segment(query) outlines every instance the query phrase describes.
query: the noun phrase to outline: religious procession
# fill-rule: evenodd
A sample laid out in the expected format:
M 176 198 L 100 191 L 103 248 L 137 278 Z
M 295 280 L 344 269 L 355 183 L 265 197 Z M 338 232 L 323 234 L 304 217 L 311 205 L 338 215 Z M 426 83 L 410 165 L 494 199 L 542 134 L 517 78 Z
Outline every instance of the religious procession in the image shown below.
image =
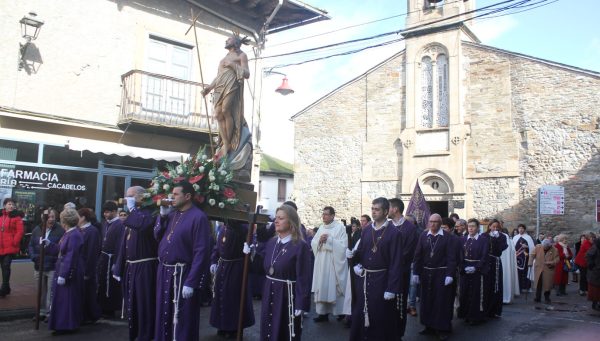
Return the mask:
M 162 1 L 60 1 L 26 0 L 0 4 L 7 39 L 0 41 L 0 51 L 16 51 L 19 60 L 0 61 L 0 266 L 0 333 L 2 340 L 109 339 L 139 341 L 257 340 L 264 341 L 335 340 L 366 341 L 431 340 L 598 340 L 600 320 L 599 158 L 599 72 L 482 43 L 518 26 L 515 21 L 485 27 L 486 20 L 528 12 L 560 1 L 538 0 L 491 0 L 477 8 L 474 1 L 421 0 L 352 2 L 312 1 L 332 8 L 331 13 L 298 0 Z M 403 16 L 406 27 L 372 29 L 339 42 L 326 38 Z M 345 27 L 321 27 L 336 16 L 346 17 Z M 267 92 L 271 75 L 283 76 L 277 90 Z M 347 56 L 376 49 L 381 52 L 357 60 Z M 321 46 L 309 47 L 308 39 L 324 39 Z M 289 86 L 294 71 L 298 77 L 296 91 Z M 269 156 L 271 149 L 294 163 Z M 582 5 L 553 10 L 561 15 Z M 474 19 L 482 20 L 484 29 L 474 26 Z M 396 6 L 402 14 L 388 16 Z

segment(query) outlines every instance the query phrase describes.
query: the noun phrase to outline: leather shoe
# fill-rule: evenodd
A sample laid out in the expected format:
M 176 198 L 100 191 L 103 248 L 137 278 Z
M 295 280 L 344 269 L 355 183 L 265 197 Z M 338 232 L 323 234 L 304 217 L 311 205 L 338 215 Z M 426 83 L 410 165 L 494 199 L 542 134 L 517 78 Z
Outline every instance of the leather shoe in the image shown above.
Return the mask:
M 439 340 L 442 341 L 448 340 L 450 336 L 448 333 L 438 333 L 438 335 L 437 335 Z
M 425 328 L 418 333 L 421 335 L 431 335 L 435 334 L 435 331 L 432 329 L 427 327 Z
M 410 315 L 414 317 L 418 315 L 417 312 L 417 311 L 414 307 L 410 307 L 407 309 L 407 313 Z
M 327 314 L 323 315 L 320 315 L 312 320 L 317 323 L 323 322 L 327 322 L 329 321 L 328 316 Z

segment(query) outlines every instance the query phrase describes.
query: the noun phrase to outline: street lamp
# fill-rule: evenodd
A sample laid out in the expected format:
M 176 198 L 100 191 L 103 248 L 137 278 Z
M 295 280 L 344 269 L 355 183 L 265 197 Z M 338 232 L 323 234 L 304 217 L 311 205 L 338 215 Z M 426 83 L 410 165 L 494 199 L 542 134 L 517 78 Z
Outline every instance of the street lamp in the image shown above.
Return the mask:
M 21 31 L 22 37 L 27 41 L 23 44 L 19 42 L 19 51 L 18 70 L 22 70 L 23 68 L 28 66 L 26 58 L 27 51 L 30 46 L 34 44 L 30 43 L 37 38 L 39 34 L 41 26 L 45 23 L 37 18 L 37 14 L 34 12 L 29 12 L 29 14 L 25 15 L 19 22 L 21 26 Z
M 289 94 L 293 94 L 294 90 L 289 87 L 287 75 L 283 73 L 270 70 L 265 70 L 263 75 L 268 76 L 274 74 L 282 75 L 284 77 L 282 81 L 282 84 L 274 91 L 281 94 L 285 96 Z

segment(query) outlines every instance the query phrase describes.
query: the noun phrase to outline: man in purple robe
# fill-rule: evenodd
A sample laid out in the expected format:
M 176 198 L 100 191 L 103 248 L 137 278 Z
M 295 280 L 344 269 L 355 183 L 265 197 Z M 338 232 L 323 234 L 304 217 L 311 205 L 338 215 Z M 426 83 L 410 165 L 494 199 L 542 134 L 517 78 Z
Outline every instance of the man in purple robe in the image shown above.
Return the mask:
M 127 208 L 130 212 L 124 223 L 125 229 L 116 262 L 113 268 L 113 276 L 119 281 L 123 277 L 123 289 L 124 309 L 127 315 L 129 327 L 129 340 L 145 341 L 154 339 L 154 327 L 156 304 L 155 300 L 156 290 L 156 273 L 158 260 L 157 253 L 157 243 L 153 234 L 154 219 L 151 208 L 142 208 L 141 205 L 145 189 L 140 186 L 129 187 L 126 193 Z
M 353 271 L 358 277 L 356 283 L 357 303 L 352 305 L 352 321 L 350 337 L 350 341 L 367 340 L 380 341 L 397 339 L 398 327 L 398 318 L 400 314 L 400 295 L 403 291 L 402 284 L 402 266 L 403 262 L 402 235 L 387 218 L 389 211 L 389 203 L 387 199 L 380 197 L 372 201 L 372 213 L 373 223 L 363 229 L 360 241 L 355 251 L 348 250 L 346 256 L 351 259 L 354 264 Z
M 398 198 L 393 198 L 389 200 L 390 206 L 389 216 L 395 228 L 400 232 L 402 241 L 401 249 L 403 262 L 402 262 L 400 270 L 402 274 L 402 291 L 400 295 L 400 303 L 399 320 L 397 324 L 397 338 L 401 340 L 405 333 L 406 327 L 407 306 L 408 298 L 408 292 L 410 285 L 411 265 L 413 261 L 417 242 L 419 236 L 417 231 L 417 227 L 403 216 L 404 208 L 404 204 L 402 200 Z
M 200 305 L 201 297 L 200 292 L 205 286 L 210 285 L 210 277 L 206 276 L 209 267 L 210 255 L 210 225 L 206 214 L 192 203 L 195 193 L 193 186 L 188 182 L 176 183 L 173 189 L 173 209 L 161 206 L 161 213 L 156 222 L 154 229 L 154 235 L 159 244 L 159 249 L 158 253 L 160 261 L 157 273 L 157 287 L 156 298 L 158 306 L 156 317 L 155 341 L 166 340 L 195 341 L 199 339 Z
M 82 253 L 85 263 L 84 286 L 83 323 L 94 323 L 101 317 L 101 310 L 97 300 L 97 290 L 98 286 L 97 279 L 97 266 L 101 249 L 101 239 L 99 230 L 91 223 L 96 221 L 94 213 L 90 208 L 82 208 L 78 210 L 80 218 L 80 227 L 83 234 L 84 241 Z
M 501 258 L 502 252 L 509 247 L 506 236 L 500 232 L 500 222 L 495 219 L 488 225 L 487 235 L 489 239 L 489 251 L 488 255 L 489 267 L 489 271 L 484 278 L 484 302 L 485 316 L 492 318 L 497 318 L 501 316 L 503 303 L 503 274 Z
M 122 308 L 122 289 L 120 283 L 113 278 L 111 272 L 112 267 L 115 263 L 123 236 L 124 227 L 123 224 L 117 215 L 118 208 L 115 202 L 111 201 L 107 201 L 102 208 L 103 215 L 105 220 L 102 224 L 101 231 L 102 247 L 100 257 L 97 268 L 98 288 L 97 298 L 103 315 L 107 317 L 114 317 L 114 313 Z
M 484 282 L 483 277 L 488 271 L 489 238 L 485 235 L 479 233 L 479 221 L 476 219 L 469 219 L 467 226 L 467 236 L 462 237 L 461 241 L 464 252 L 464 259 L 460 266 L 460 293 L 459 297 L 460 303 L 457 313 L 457 318 L 464 318 L 467 323 L 472 324 L 477 324 L 485 320 L 483 300 L 483 288 Z
M 416 284 L 421 284 L 420 322 L 426 327 L 419 334 L 437 334 L 440 340 L 447 340 L 452 329 L 451 323 L 453 315 L 454 289 L 452 285 L 457 267 L 455 244 L 453 239 L 441 229 L 442 219 L 439 214 L 432 214 L 429 219 L 429 229 L 419 237 L 415 254 L 414 274 L 411 281 Z
M 238 325 L 241 288 L 244 264 L 244 255 L 243 250 L 248 229 L 248 225 L 233 222 L 222 229 L 217 237 L 217 243 L 212 252 L 210 272 L 215 275 L 214 284 L 214 297 L 211 306 L 210 325 L 218 329 L 218 334 L 230 338 L 235 338 L 236 336 Z M 244 309 L 244 321 L 242 325 L 245 328 L 252 326 L 255 322 L 251 296 L 247 287 Z

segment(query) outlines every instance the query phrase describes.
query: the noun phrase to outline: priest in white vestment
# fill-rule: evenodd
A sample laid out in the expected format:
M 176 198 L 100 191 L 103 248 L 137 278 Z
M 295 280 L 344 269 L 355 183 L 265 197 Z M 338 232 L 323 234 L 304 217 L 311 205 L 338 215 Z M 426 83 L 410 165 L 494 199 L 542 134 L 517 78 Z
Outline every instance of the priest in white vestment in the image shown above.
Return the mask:
M 516 262 L 516 253 L 514 244 L 512 240 L 508 235 L 504 233 L 508 243 L 508 248 L 504 250 L 501 256 L 501 260 L 503 269 L 503 303 L 505 304 L 512 303 L 513 298 L 520 295 L 519 288 L 519 284 L 517 267 Z
M 331 207 L 324 207 L 322 217 L 323 223 L 318 229 L 311 242 L 312 250 L 315 256 L 312 289 L 316 306 L 316 311 L 319 315 L 314 322 L 321 322 L 328 321 L 328 314 L 333 314 L 338 316 L 343 315 L 343 311 L 345 292 L 348 275 L 348 268 L 346 256 L 346 249 L 348 245 L 348 238 L 346 232 L 346 227 L 340 222 L 335 220 L 335 210 Z

